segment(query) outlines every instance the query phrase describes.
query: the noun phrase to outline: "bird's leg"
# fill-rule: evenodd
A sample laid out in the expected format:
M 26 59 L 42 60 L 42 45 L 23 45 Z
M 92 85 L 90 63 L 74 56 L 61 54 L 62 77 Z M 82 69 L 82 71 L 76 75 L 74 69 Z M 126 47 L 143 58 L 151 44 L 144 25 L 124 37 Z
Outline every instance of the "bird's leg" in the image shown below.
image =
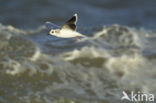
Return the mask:
M 78 36 L 76 36 L 77 39 L 82 39 Z

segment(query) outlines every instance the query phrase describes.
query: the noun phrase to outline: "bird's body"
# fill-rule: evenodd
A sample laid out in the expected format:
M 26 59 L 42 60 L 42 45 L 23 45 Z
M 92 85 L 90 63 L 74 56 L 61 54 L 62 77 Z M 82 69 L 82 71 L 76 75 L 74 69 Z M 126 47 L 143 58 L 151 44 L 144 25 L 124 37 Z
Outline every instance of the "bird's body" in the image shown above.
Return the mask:
M 63 38 L 67 38 L 78 37 L 85 37 L 85 36 L 75 31 L 63 29 L 64 30 L 60 30 L 56 35 L 55 33 L 55 36 Z
M 71 38 L 75 37 L 78 38 L 82 37 L 86 37 L 86 36 L 77 32 L 76 31 L 76 24 L 78 17 L 76 13 L 74 16 L 63 25 L 61 27 L 57 26 L 56 25 L 49 22 L 46 23 L 48 24 L 46 24 L 49 29 L 49 26 L 51 26 L 51 30 L 50 30 L 49 34 L 57 37 L 66 38 Z

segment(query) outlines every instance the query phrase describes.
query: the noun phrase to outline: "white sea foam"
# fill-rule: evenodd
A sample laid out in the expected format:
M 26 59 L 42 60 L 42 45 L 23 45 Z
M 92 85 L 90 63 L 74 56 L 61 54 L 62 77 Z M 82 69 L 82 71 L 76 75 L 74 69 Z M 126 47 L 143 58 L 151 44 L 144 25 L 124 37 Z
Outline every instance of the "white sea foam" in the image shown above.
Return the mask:
M 30 60 L 34 61 L 38 59 L 40 56 L 40 49 L 38 48 L 36 48 L 36 52 L 35 53 L 30 59 Z
M 12 81 L 8 82 L 11 84 L 16 84 L 18 88 L 24 87 L 22 91 L 26 93 L 22 95 L 24 96 L 19 96 L 20 100 L 29 102 L 33 100 L 32 97 L 39 101 L 49 101 L 54 100 L 54 97 L 61 98 L 59 97 L 68 98 L 75 98 L 79 99 L 84 98 L 84 101 L 92 100 L 96 102 L 100 100 L 101 101 L 108 100 L 110 103 L 116 101 L 120 102 L 120 95 L 123 90 L 138 90 L 142 91 L 156 94 L 155 81 L 155 75 L 156 71 L 155 60 L 145 57 L 142 53 L 144 50 L 145 45 L 144 44 L 149 42 L 146 38 L 146 36 L 142 36 L 142 33 L 136 30 L 126 27 L 114 26 L 105 28 L 100 31 L 96 32 L 93 37 L 74 43 L 68 47 L 68 41 L 64 40 L 66 43 L 66 47 L 56 45 L 58 40 L 60 44 L 59 39 L 50 43 L 55 46 L 48 46 L 48 51 L 41 48 L 47 48 L 45 44 L 46 40 L 41 41 L 43 42 L 36 41 L 34 36 L 29 35 L 28 37 L 20 36 L 17 35 L 13 28 L 11 29 L 5 29 L 4 25 L 4 29 L 0 32 L 5 34 L 1 34 L 0 49 L 1 49 L 0 56 L 1 54 L 0 62 L 1 72 L 7 76 L 12 76 L 12 78 L 19 76 L 19 78 L 23 78 L 23 80 L 17 79 L 18 82 Z M 16 95 L 20 92 L 11 88 L 11 89 Z M 8 88 L 2 85 L 6 90 L 11 93 Z M 79 46 L 79 42 L 82 45 L 78 48 L 75 46 Z M 63 51 L 59 53 L 55 53 L 59 51 Z

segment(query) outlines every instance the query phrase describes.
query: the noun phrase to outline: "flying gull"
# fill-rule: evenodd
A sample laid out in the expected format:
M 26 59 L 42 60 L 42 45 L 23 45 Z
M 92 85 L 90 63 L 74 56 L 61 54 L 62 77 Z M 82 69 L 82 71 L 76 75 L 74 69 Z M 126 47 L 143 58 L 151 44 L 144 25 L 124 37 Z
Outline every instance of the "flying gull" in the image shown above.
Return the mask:
M 64 38 L 68 38 L 77 37 L 75 38 L 80 39 L 82 37 L 87 37 L 85 35 L 81 34 L 76 31 L 76 24 L 78 19 L 78 15 L 76 14 L 75 13 L 71 19 L 70 19 L 63 25 L 61 27 L 54 24 L 50 22 L 46 22 L 46 27 L 50 29 L 51 29 L 49 33 L 51 35 L 58 37 Z

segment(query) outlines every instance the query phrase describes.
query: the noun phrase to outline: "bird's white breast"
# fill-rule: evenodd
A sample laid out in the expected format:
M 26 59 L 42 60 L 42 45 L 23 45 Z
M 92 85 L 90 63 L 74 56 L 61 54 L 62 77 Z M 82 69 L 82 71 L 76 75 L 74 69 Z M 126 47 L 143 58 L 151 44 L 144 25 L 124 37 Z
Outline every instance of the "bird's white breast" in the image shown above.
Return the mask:
M 83 35 L 75 31 L 69 30 L 61 30 L 60 33 L 59 33 L 56 35 L 57 37 L 68 38 L 79 36 L 83 36 Z

